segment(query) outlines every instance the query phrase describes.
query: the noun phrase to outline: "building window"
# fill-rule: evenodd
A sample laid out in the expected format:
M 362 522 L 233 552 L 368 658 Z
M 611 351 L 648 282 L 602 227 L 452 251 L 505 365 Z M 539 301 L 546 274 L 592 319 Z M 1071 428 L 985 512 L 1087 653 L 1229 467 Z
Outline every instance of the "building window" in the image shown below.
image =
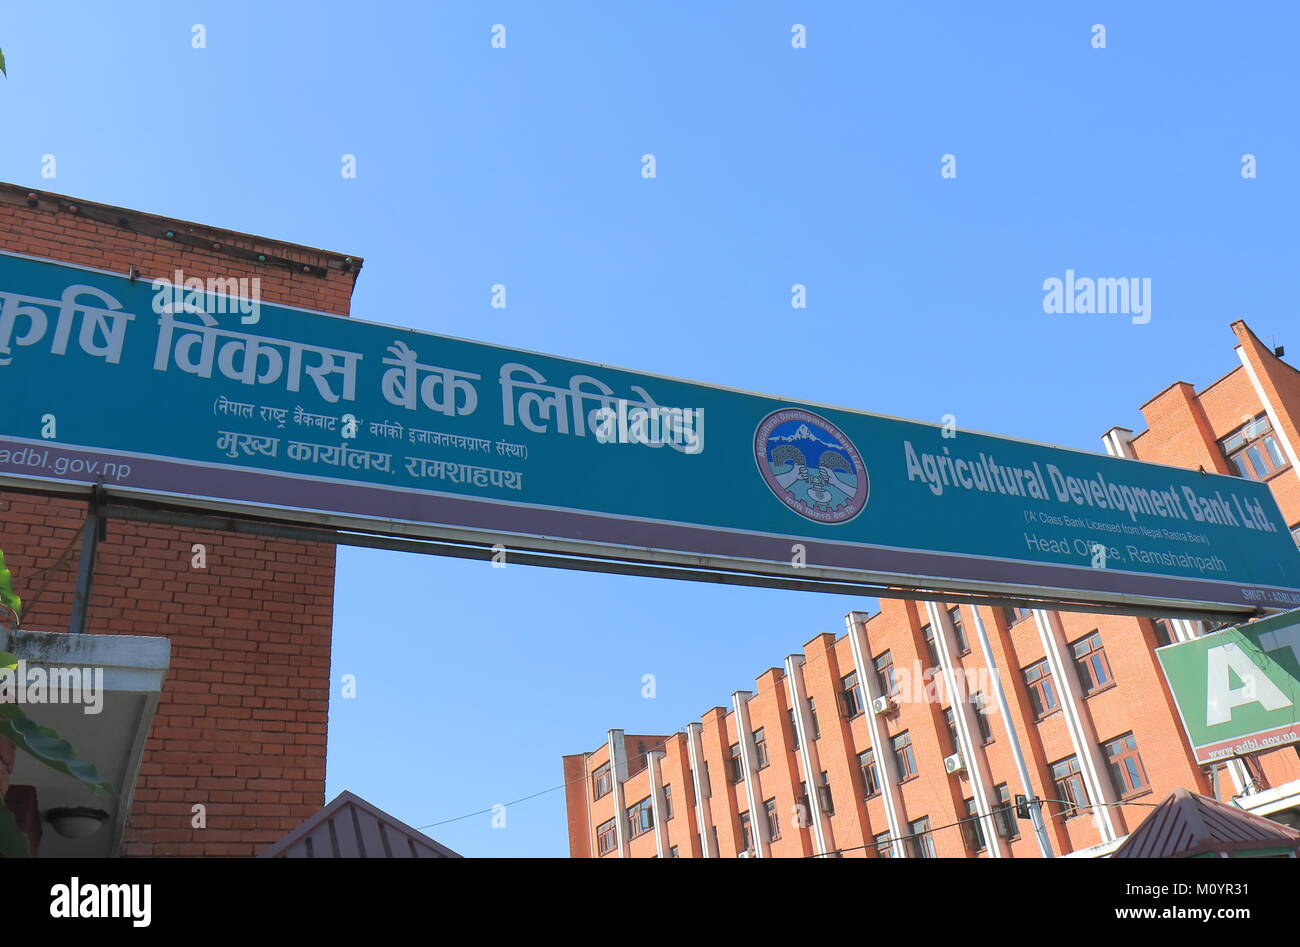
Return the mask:
M 883 695 L 891 695 L 895 693 L 896 684 L 891 651 L 887 651 L 875 658 L 873 662 L 880 690 Z
M 952 606 L 948 611 L 954 634 L 954 642 L 960 655 L 968 654 L 971 650 L 968 644 L 964 628 L 964 626 L 959 606 Z
M 1291 533 L 1298 547 L 1300 547 L 1300 524 L 1295 526 L 1291 527 Z
M 798 733 L 798 728 L 795 716 L 795 711 L 792 707 L 788 712 L 790 724 L 791 738 L 791 744 L 792 750 L 798 751 L 800 747 Z
M 897 765 L 900 781 L 916 775 L 917 771 L 912 746 L 910 731 L 905 731 L 891 738 L 892 745 Z
M 664 813 L 664 821 L 666 822 L 673 819 L 672 788 L 670 784 L 664 786 L 663 791 Z
M 780 830 L 776 799 L 773 798 L 766 801 L 764 805 L 767 820 L 768 836 L 770 841 L 780 840 Z
M 703 785 L 705 798 L 712 799 L 711 781 L 709 761 L 704 761 Z
M 672 846 L 671 845 L 668 858 L 679 858 L 679 850 L 678 846 Z
M 1049 663 L 1044 659 L 1022 670 L 1036 719 L 1041 719 L 1059 706 Z
M 1171 623 L 1168 619 L 1154 619 L 1152 622 L 1155 635 L 1156 647 L 1162 647 L 1174 643 L 1175 640 Z
M 987 745 L 994 742 L 994 734 L 991 726 L 990 713 L 985 703 L 985 698 L 981 692 L 975 692 L 970 698 L 983 744 Z
M 1030 616 L 1031 609 L 1015 606 L 1017 607 L 1008 607 L 1004 609 L 1008 625 L 1012 625 Z
M 930 831 L 930 824 L 928 816 L 909 823 L 909 833 L 911 837 L 909 841 L 911 857 L 918 858 L 936 858 L 937 856 L 932 835 Z
M 1072 650 L 1081 685 L 1087 694 L 1092 694 L 1112 682 L 1111 673 L 1099 633 L 1095 631 L 1071 645 Z
M 739 813 L 739 818 L 742 840 L 742 851 L 748 852 L 753 850 L 753 839 L 751 822 L 749 811 Z
M 941 665 L 939 658 L 937 644 L 933 628 L 931 624 L 928 623 L 922 626 L 922 633 L 925 643 L 931 667 L 940 667 Z
M 880 789 L 874 754 L 874 748 L 869 748 L 858 755 L 859 768 L 862 776 L 865 797 L 869 798 L 879 793 Z
M 1076 757 L 1072 756 L 1052 765 L 1052 773 L 1060 814 L 1066 819 L 1080 814 L 1089 807 L 1089 800 L 1080 770 L 1080 766 Z
M 823 771 L 820 775 L 818 791 L 821 808 L 825 811 L 828 816 L 834 816 L 834 802 L 833 797 L 829 783 L 827 772 Z
M 1264 480 L 1289 466 L 1276 439 L 1266 415 L 1262 414 L 1219 442 L 1223 452 L 1240 477 L 1256 480 Z
M 607 762 L 592 773 L 592 781 L 593 795 L 594 799 L 600 799 L 605 795 L 612 791 L 612 779 L 610 766 Z
M 651 798 L 648 796 L 642 800 L 626 809 L 626 813 L 629 837 L 634 838 L 654 828 L 654 818 Z
M 970 851 L 978 853 L 984 851 L 987 846 L 982 822 L 978 814 L 975 798 L 967 798 L 965 802 L 967 818 L 962 821 L 963 833 L 967 847 Z
M 944 712 L 944 716 L 950 747 L 949 754 L 956 754 L 960 752 L 960 743 L 955 718 L 955 714 L 952 708 L 945 708 Z
M 1008 785 L 1004 783 L 996 786 L 995 790 L 997 801 L 993 814 L 998 833 L 1002 838 L 1010 840 L 1018 838 L 1020 834 L 1018 822 Z
M 740 745 L 737 743 L 730 746 L 728 763 L 729 767 L 729 775 L 731 782 L 738 783 L 744 781 L 744 771 Z
M 1133 734 L 1129 733 L 1103 744 L 1110 768 L 1113 783 L 1117 794 L 1122 798 L 1127 798 L 1145 791 L 1149 788 Z
M 806 781 L 800 781 L 800 794 L 796 801 L 797 812 L 798 814 L 797 823 L 798 827 L 803 828 L 811 824 L 811 810 Z
M 769 759 L 764 730 L 763 728 L 759 728 L 753 731 L 753 739 L 755 750 L 758 770 L 765 768 L 769 765 Z
M 599 856 L 603 856 L 613 851 L 617 845 L 617 834 L 615 819 L 610 819 L 597 828 L 597 847 Z
M 874 841 L 877 854 L 880 858 L 893 858 L 893 841 L 888 831 L 874 836 Z
M 819 721 L 816 710 L 815 699 L 810 696 L 807 700 L 809 711 L 813 727 L 813 734 L 814 740 L 819 740 L 821 735 Z
M 845 717 L 851 719 L 861 714 L 864 708 L 856 670 L 841 678 L 841 698 Z

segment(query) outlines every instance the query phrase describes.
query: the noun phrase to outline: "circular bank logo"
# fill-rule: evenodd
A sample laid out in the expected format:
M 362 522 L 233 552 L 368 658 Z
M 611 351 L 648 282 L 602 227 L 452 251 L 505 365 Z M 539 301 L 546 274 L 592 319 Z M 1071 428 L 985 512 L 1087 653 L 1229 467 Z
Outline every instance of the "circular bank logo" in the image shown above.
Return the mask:
M 865 505 L 868 492 L 868 476 L 861 456 L 850 440 L 832 423 L 804 409 L 788 408 L 771 413 L 759 424 L 755 436 L 755 459 L 765 482 L 778 499 L 793 511 L 810 520 L 830 524 L 847 522 L 859 514 Z

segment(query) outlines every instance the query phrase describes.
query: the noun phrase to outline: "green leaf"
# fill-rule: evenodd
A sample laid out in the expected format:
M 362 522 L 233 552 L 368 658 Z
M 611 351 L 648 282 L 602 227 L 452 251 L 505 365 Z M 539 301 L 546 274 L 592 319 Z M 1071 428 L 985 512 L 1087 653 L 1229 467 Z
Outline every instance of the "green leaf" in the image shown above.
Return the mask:
M 30 858 L 29 840 L 19 827 L 13 813 L 0 800 L 0 856 L 7 858 Z
M 7 73 L 5 70 L 5 64 L 4 55 L 2 50 L 0 50 L 0 74 L 4 75 L 7 79 Z
M 0 651 L 0 671 L 7 670 L 16 670 L 19 659 L 15 656 L 7 652 Z
M 22 600 L 14 591 L 11 574 L 5 563 L 3 550 L 0 550 L 0 605 L 12 613 L 15 629 L 19 624 L 22 606 Z M 0 67 L 3 66 L 2 54 L 0 54 Z
M 75 748 L 50 728 L 42 727 L 31 720 L 17 704 L 0 704 L 0 736 L 8 739 L 18 747 L 52 768 L 74 778 L 98 792 L 115 792 L 112 786 L 100 777 L 94 765 L 88 762 L 78 759 Z

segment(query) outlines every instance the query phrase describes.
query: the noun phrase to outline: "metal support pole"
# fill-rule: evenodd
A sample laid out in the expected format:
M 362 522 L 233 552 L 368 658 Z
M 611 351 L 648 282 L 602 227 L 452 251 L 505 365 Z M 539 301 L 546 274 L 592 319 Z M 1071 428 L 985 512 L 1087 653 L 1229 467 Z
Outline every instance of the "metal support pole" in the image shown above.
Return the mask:
M 79 559 L 77 579 L 69 630 L 73 634 L 84 634 L 88 607 L 92 591 L 95 565 L 98 543 L 106 537 L 106 520 L 100 513 L 104 491 L 101 485 L 96 485 L 91 494 L 86 520 L 83 526 L 82 546 Z

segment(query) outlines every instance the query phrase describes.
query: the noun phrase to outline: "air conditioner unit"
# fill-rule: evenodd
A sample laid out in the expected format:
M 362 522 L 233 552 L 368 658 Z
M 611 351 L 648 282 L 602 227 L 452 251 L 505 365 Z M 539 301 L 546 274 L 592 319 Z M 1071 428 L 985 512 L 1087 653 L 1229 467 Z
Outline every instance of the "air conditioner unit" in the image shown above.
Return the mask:
M 737 858 L 748 858 L 753 857 L 751 851 L 745 850 L 738 853 Z
M 891 698 L 886 694 L 876 698 L 872 702 L 872 711 L 876 714 L 881 714 L 889 712 L 894 707 Z
M 944 758 L 944 766 L 946 773 L 951 774 L 957 773 L 965 769 L 965 764 L 960 752 L 958 752 Z

